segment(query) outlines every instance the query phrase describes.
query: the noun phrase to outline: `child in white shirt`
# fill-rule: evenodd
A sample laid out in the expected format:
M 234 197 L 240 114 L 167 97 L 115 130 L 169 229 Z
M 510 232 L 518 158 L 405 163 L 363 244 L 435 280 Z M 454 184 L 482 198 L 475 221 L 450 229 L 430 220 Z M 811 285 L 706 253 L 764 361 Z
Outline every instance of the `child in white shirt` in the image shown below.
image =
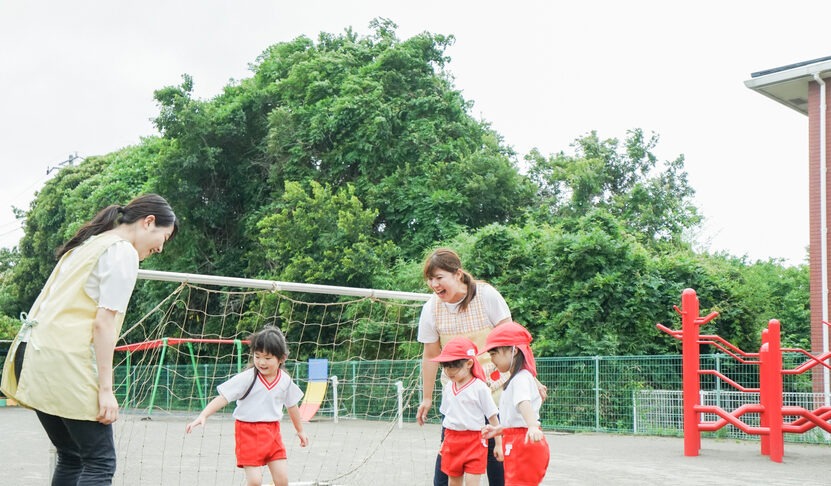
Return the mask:
M 499 325 L 488 335 L 485 348 L 500 373 L 510 372 L 510 379 L 504 384 L 499 406 L 500 426 L 486 425 L 482 430 L 483 437 L 488 438 L 501 435 L 504 456 L 505 482 L 510 485 L 539 485 L 544 478 L 550 459 L 549 447 L 540 427 L 539 412 L 542 401 L 536 377 L 536 369 L 534 357 L 530 347 L 532 338 L 529 332 L 519 324 L 513 322 Z
M 303 429 L 298 406 L 303 393 L 282 367 L 288 357 L 288 347 L 281 331 L 275 327 L 267 327 L 250 337 L 250 346 L 253 356 L 254 366 L 236 375 L 217 387 L 219 395 L 211 401 L 195 420 L 186 426 L 186 432 L 190 433 L 195 427 L 205 424 L 207 418 L 224 407 L 232 401 L 236 401 L 236 407 L 234 411 L 237 466 L 245 470 L 247 485 L 262 485 L 262 466 L 267 465 L 275 485 L 289 485 L 286 461 L 286 451 L 280 431 L 280 421 L 284 415 L 281 408 L 285 405 L 302 447 L 307 447 L 309 440 Z M 269 436 L 269 440 L 262 439 Z
M 478 351 L 475 345 L 470 339 L 460 336 L 449 340 L 438 356 L 431 361 L 440 362 L 449 380 L 443 387 L 440 411 L 444 416 L 443 423 L 443 440 L 440 452 L 441 460 L 441 471 L 448 475 L 448 486 L 478 485 L 480 475 L 486 472 L 488 453 L 487 441 L 482 438 L 481 430 L 484 417 L 493 426 L 499 426 L 498 410 L 493 400 L 490 389 L 486 383 L 483 369 L 477 358 Z M 496 438 L 496 458 L 501 460 L 501 449 L 500 438 Z

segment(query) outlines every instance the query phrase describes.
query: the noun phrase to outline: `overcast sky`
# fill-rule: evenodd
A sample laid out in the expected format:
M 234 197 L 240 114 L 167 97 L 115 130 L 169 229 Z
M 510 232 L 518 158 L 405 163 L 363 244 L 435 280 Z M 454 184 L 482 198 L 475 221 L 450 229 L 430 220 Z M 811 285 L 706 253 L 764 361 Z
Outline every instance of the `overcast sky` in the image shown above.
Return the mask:
M 249 65 L 270 45 L 304 35 L 315 39 L 320 31 L 339 33 L 348 27 L 366 35 L 371 18 L 386 17 L 398 24 L 401 39 L 426 31 L 455 35 L 449 68 L 465 98 L 474 102 L 473 116 L 488 121 L 521 156 L 535 146 L 545 154 L 568 150 L 572 140 L 595 129 L 602 138 L 624 138 L 627 129 L 638 128 L 661 135 L 657 153 L 662 160 L 685 155 L 687 172 L 706 222 L 698 238 L 703 248 L 756 259 L 781 258 L 792 264 L 804 261 L 808 241 L 807 118 L 743 86 L 752 72 L 831 55 L 828 38 L 831 1 L 791 2 L 776 9 L 757 1 L 516 1 L 324 1 L 178 0 L 106 1 L 0 0 L 0 221 L 0 246 L 13 247 L 23 235 L 10 207 L 26 207 L 50 176 L 46 171 L 76 153 L 81 157 L 110 153 L 156 133 L 150 120 L 157 114 L 153 90 L 180 83 L 183 72 L 193 76 L 197 98 L 215 97 L 229 80 L 250 77 Z

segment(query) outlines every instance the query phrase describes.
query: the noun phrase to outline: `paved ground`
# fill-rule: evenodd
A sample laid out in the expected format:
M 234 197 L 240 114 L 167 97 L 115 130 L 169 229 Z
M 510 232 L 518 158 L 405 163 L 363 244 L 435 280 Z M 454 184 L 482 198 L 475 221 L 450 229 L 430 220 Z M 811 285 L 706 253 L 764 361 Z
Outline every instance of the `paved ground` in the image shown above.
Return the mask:
M 831 485 L 831 447 L 786 443 L 784 463 L 774 463 L 760 454 L 758 442 L 704 439 L 699 457 L 684 457 L 682 439 L 659 437 L 547 433 L 552 455 L 545 485 L 748 485 Z M 401 429 L 382 423 L 342 420 L 339 424 L 323 421 L 306 424 L 312 442 L 309 448 L 300 450 L 289 421 L 282 424 L 288 449 L 290 477 L 294 484 L 313 484 L 317 477 L 332 481 L 318 483 L 367 486 L 431 484 L 432 468 L 439 437 L 438 427 L 407 424 Z M 234 467 L 232 419 L 212 416 L 203 432 L 187 435 L 182 431 L 190 417 L 148 417 L 124 415 L 117 423 L 116 433 L 119 462 L 115 485 L 240 485 L 244 476 Z M 16 407 L 0 408 L 0 486 L 47 485 L 50 466 L 49 442 L 32 412 Z

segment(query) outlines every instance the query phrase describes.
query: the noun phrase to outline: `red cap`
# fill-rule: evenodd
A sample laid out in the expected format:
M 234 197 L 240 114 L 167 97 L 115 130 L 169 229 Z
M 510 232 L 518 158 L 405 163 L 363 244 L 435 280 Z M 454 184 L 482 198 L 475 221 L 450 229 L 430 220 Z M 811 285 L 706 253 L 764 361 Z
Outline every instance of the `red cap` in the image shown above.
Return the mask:
M 438 362 L 449 362 L 464 359 L 473 359 L 472 375 L 484 381 L 485 377 L 482 367 L 477 358 L 479 353 L 475 344 L 469 339 L 462 336 L 457 336 L 446 343 L 437 357 L 431 359 L 431 361 Z
M 511 347 L 515 347 L 523 353 L 525 360 L 525 368 L 529 370 L 533 376 L 537 376 L 534 356 L 530 348 L 530 344 L 533 338 L 529 332 L 522 326 L 514 321 L 496 326 L 489 334 L 486 339 L 485 351 L 504 346 Z

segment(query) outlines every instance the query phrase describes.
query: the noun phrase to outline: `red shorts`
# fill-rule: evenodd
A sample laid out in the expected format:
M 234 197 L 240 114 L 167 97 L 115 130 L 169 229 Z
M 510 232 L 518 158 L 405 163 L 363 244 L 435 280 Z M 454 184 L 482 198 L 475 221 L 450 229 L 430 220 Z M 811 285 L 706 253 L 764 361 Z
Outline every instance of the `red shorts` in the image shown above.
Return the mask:
M 504 428 L 502 439 L 504 458 L 505 486 L 537 486 L 542 482 L 549 464 L 550 454 L 548 443 L 543 435 L 542 441 L 525 443 L 527 428 Z
M 444 439 L 440 450 L 441 458 L 441 471 L 449 476 L 456 477 L 462 476 L 466 472 L 472 474 L 482 474 L 486 472 L 488 448 L 487 441 L 482 438 L 481 431 L 458 431 L 445 429 Z
M 275 460 L 286 459 L 286 451 L 281 436 L 279 422 L 244 422 L 237 420 L 235 424 L 235 434 L 237 466 L 241 468 L 248 466 L 263 466 Z

